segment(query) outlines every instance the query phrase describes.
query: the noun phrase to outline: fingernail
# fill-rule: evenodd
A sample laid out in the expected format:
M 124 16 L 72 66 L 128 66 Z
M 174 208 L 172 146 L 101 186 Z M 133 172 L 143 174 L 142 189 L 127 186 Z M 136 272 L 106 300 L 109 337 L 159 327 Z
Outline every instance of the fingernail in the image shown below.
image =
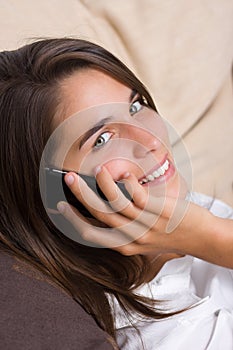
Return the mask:
M 69 174 L 69 175 L 66 176 L 65 179 L 67 185 L 72 185 L 74 181 L 74 176 Z
M 96 175 L 101 172 L 102 168 L 100 165 L 96 167 L 95 170 L 95 175 Z
M 65 212 L 66 206 L 63 202 L 60 202 L 57 204 L 57 208 L 60 213 L 64 213 Z

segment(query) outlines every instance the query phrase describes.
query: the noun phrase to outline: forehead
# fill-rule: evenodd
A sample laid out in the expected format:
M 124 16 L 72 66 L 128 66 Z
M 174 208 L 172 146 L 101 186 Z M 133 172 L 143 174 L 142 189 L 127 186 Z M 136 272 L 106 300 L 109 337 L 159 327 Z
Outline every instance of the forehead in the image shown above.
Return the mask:
M 84 69 L 73 73 L 73 74 L 62 81 L 60 85 L 62 110 L 65 111 L 65 116 L 63 115 L 63 120 L 72 115 L 82 110 L 98 105 L 115 102 L 129 102 L 129 98 L 132 90 L 116 80 L 104 73 L 94 69 Z

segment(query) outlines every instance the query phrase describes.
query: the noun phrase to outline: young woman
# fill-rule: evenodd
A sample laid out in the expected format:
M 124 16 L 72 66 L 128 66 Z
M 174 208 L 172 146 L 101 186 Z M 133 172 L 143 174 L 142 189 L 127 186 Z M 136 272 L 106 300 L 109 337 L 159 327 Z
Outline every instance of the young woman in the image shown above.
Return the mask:
M 77 348 L 80 340 L 80 322 L 76 321 L 77 333 L 70 331 L 70 322 L 67 309 L 73 316 L 76 305 L 81 305 L 85 310 L 121 349 L 165 349 L 174 348 L 216 349 L 222 336 L 233 344 L 231 312 L 233 305 L 229 296 L 233 289 L 231 270 L 197 260 L 194 264 L 189 254 L 226 267 L 233 268 L 232 249 L 232 221 L 224 218 L 232 216 L 232 210 L 219 201 L 195 194 L 190 196 L 199 206 L 188 201 L 186 185 L 175 166 L 166 129 L 147 90 L 127 67 L 103 48 L 86 41 L 71 39 L 52 39 L 39 41 L 15 51 L 0 53 L 0 115 L 1 149 L 0 230 L 1 248 L 4 258 L 9 254 L 24 263 L 23 270 L 28 272 L 33 267 L 43 277 L 67 293 L 58 297 L 57 306 L 62 308 L 62 314 L 52 312 L 53 322 L 65 315 L 62 337 L 49 326 L 47 337 L 40 336 L 36 339 L 47 348 L 64 339 L 66 331 L 72 335 L 67 348 Z M 66 170 L 65 180 L 67 185 L 92 216 L 85 215 L 61 201 L 57 207 L 60 213 L 46 206 L 43 197 L 43 177 L 47 166 L 59 171 Z M 54 301 L 43 288 L 43 301 L 38 298 L 37 309 L 30 311 L 30 320 L 40 309 L 40 319 L 49 323 L 48 308 Z M 102 334 L 92 332 L 93 326 L 84 326 L 89 341 L 81 346 L 97 349 L 98 343 L 100 349 L 108 348 Z M 111 205 L 105 202 L 91 190 L 76 172 L 96 177 L 99 186 Z M 12 312 L 11 322 L 18 324 L 22 316 L 16 302 Z M 116 181 L 123 181 L 132 200 L 126 198 L 116 185 Z M 31 321 L 24 334 L 32 333 L 33 325 Z M 5 291 L 11 287 L 4 278 Z M 211 206 L 212 212 L 201 206 Z M 8 311 L 1 316 L 3 323 Z M 54 343 L 46 344 L 52 336 Z M 11 332 L 4 326 L 1 331 Z M 28 289 L 25 283 L 21 289 Z M 41 287 L 35 285 L 33 291 Z M 10 337 L 5 336 L 6 344 Z M 206 278 L 209 272 L 212 278 Z

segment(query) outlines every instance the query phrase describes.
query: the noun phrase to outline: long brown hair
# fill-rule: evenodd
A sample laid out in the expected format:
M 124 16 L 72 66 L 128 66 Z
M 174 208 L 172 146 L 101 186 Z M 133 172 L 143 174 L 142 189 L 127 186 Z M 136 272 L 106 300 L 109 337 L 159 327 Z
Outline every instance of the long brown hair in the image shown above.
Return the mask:
M 51 133 L 51 125 L 59 100 L 59 84 L 61 80 L 79 69 L 91 67 L 106 73 L 145 97 L 150 107 L 155 109 L 152 99 L 144 86 L 126 66 L 106 50 L 99 46 L 84 40 L 66 38 L 62 39 L 48 39 L 40 40 L 14 51 L 8 51 L 0 53 L 0 194 L 0 249 L 12 254 L 26 261 L 41 271 L 60 286 L 89 313 L 93 316 L 99 326 L 115 338 L 114 325 L 110 307 L 106 293 L 114 294 L 126 313 L 133 310 L 141 314 L 157 318 L 165 317 L 162 313 L 152 310 L 147 299 L 135 295 L 132 290 L 144 282 L 144 276 L 150 266 L 144 256 L 136 256 L 126 257 L 112 250 L 89 247 L 72 241 L 60 232 L 49 219 L 42 203 L 39 187 L 39 166 L 44 147 Z

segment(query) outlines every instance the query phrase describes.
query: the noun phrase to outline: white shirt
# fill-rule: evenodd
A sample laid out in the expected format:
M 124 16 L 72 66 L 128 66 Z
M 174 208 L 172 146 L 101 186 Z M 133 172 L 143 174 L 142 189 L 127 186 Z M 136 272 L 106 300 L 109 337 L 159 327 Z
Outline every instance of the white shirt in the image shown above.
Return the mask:
M 161 270 L 153 280 L 137 289 L 136 293 L 159 300 L 166 300 L 160 306 L 173 311 L 192 306 L 189 310 L 162 320 L 140 319 L 139 316 L 132 315 L 131 324 L 121 309 L 117 301 L 113 297 L 113 312 L 115 316 L 115 324 L 117 331 L 117 341 L 121 350 L 221 350 L 233 350 L 233 270 L 214 265 L 190 256 L 186 256 L 181 258 L 171 260 L 165 263 Z M 233 218 L 233 209 L 222 202 L 200 194 L 192 193 L 190 200 L 202 206 L 210 208 L 210 210 L 214 215 L 226 218 Z

